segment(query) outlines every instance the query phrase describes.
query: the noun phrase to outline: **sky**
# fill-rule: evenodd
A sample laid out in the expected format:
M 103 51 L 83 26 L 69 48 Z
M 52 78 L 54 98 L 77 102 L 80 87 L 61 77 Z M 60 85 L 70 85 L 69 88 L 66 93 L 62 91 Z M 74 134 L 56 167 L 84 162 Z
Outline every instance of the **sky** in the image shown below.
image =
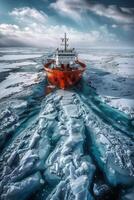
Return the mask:
M 117 48 L 134 48 L 134 0 L 0 0 L 0 47 L 24 46 L 47 47 L 55 47 L 59 45 L 60 39 L 64 34 L 66 32 L 70 40 L 70 44 L 76 47 L 80 47 Z

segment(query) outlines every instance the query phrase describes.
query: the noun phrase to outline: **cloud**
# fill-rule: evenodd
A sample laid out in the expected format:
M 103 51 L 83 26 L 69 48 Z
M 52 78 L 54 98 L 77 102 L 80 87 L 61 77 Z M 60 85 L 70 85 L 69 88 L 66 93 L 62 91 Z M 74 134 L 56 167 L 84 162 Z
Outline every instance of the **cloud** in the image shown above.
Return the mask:
M 112 28 L 117 28 L 119 26 L 116 24 L 112 24 Z
M 113 41 L 117 41 L 117 39 L 115 35 L 111 33 L 109 33 L 106 26 L 101 26 L 103 27 L 98 28 L 98 30 L 93 30 L 89 32 L 84 32 L 76 30 L 73 28 L 65 26 L 61 26 L 57 25 L 56 26 L 52 25 L 43 25 L 35 23 L 33 23 L 29 26 L 25 26 L 23 27 L 18 25 L 4 24 L 0 24 L 0 45 L 5 46 L 3 45 L 7 43 L 7 41 L 10 41 L 9 46 L 11 45 L 15 46 L 15 42 L 18 46 L 18 44 L 25 46 L 49 47 L 54 47 L 58 46 L 60 42 L 60 38 L 62 37 L 64 32 L 67 32 L 70 38 L 72 46 L 78 47 L 93 46 L 99 46 L 97 45 L 106 46 L 108 43 L 109 45 L 113 43 Z
M 21 8 L 15 8 L 11 13 L 10 11 L 9 15 L 15 17 L 17 20 L 25 22 L 32 22 L 32 21 L 36 22 L 43 23 L 47 21 L 48 17 L 43 11 L 39 11 L 36 9 L 34 8 L 25 7 Z
M 70 17 L 75 20 L 79 20 L 81 17 L 81 13 L 88 11 L 89 11 L 96 14 L 96 15 L 105 17 L 113 20 L 118 23 L 129 24 L 130 24 L 134 23 L 134 8 L 131 8 L 119 7 L 115 5 L 107 5 L 109 6 L 99 3 L 92 3 L 92 1 L 88 1 L 84 0 L 83 1 L 79 0 L 58 0 L 54 3 L 52 3 L 51 2 L 50 7 L 54 9 L 61 14 L 63 14 Z
M 81 18 L 81 14 L 82 10 L 79 8 L 83 8 L 83 4 L 82 1 L 78 0 L 58 0 L 54 3 L 51 3 L 50 6 L 50 8 L 52 8 L 56 11 L 60 13 L 62 15 L 64 15 L 74 19 L 76 21 L 80 20 Z
M 113 46 L 113 44 L 115 44 L 119 43 L 119 39 L 117 37 L 114 33 L 109 32 L 108 28 L 106 25 L 102 26 L 97 26 L 97 29 L 91 30 L 86 32 L 81 30 L 81 31 L 71 27 L 63 25 L 62 26 L 56 25 L 51 25 L 48 18 L 45 14 L 44 12 L 33 9 L 26 7 L 24 8 L 14 9 L 13 11 L 9 13 L 10 16 L 15 17 L 17 23 L 15 24 L 0 24 L 0 46 L 8 46 L 6 45 L 13 46 L 25 46 L 48 47 L 54 47 L 58 46 L 60 42 L 60 38 L 62 37 L 64 32 L 67 32 L 70 38 L 71 38 L 71 42 L 72 46 L 78 47 L 99 46 Z M 77 9 L 80 5 L 77 4 Z M 79 0 L 74 0 L 75 2 Z M 69 0 L 70 2 L 71 4 L 71 0 Z M 75 8 L 75 4 L 73 4 L 74 6 Z
M 111 19 L 117 22 L 118 23 L 124 23 L 122 24 L 126 23 L 129 24 L 134 23 L 134 12 L 133 8 L 129 8 L 125 9 L 127 8 L 117 7 L 116 5 L 112 5 L 106 6 L 102 4 L 89 4 L 88 9 L 89 10 L 100 16 L 103 16 Z

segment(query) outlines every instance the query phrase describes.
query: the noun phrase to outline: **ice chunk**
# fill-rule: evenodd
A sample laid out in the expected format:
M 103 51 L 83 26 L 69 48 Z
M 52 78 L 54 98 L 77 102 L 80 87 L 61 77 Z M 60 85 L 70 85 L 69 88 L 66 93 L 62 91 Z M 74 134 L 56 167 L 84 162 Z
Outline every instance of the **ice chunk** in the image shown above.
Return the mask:
M 76 200 L 81 200 L 81 199 L 85 200 L 89 199 L 93 200 L 93 198 L 89 192 L 88 191 L 89 182 L 87 176 L 83 175 L 75 179 L 71 179 L 70 182 L 71 189 L 74 195 Z
M 33 84 L 35 84 L 35 80 L 37 77 L 37 73 L 29 73 L 21 72 L 14 73 L 12 73 L 6 78 L 7 79 L 3 81 L 0 86 L 0 98 L 2 98 L 6 97 L 15 93 L 17 93 L 23 90 L 25 88 L 23 87 L 29 86 Z
M 40 135 L 39 134 L 35 132 L 34 135 L 33 135 L 31 140 L 29 144 L 29 148 L 33 148 L 35 144 L 36 144 L 40 137 Z
M 45 137 L 40 140 L 38 150 L 39 148 L 39 158 L 44 161 L 46 160 L 49 154 L 51 147 L 49 140 L 47 137 Z
M 55 175 L 52 171 L 51 173 L 51 169 L 48 168 L 45 172 L 44 174 L 45 178 L 46 181 L 51 185 L 56 185 L 60 182 L 61 178 L 56 174 Z
M 13 183 L 9 186 L 7 187 L 10 189 L 8 189 L 4 199 L 9 200 L 19 200 L 17 199 L 21 198 L 21 200 L 25 200 L 26 199 L 40 187 L 43 182 L 44 184 L 44 181 L 42 181 L 42 178 L 40 173 L 38 172 L 30 176 L 19 182 Z
M 41 57 L 41 54 L 34 54 L 32 55 L 28 54 L 30 55 L 26 54 L 27 55 L 23 54 L 21 55 L 5 55 L 0 57 L 0 60 L 7 60 L 5 61 L 9 60 L 7 61 L 16 60 L 23 60 L 32 58 L 36 58 Z
M 65 109 L 65 114 L 69 117 L 79 117 L 80 115 L 80 113 L 78 107 L 74 104 L 70 105 L 72 104 L 70 104 L 63 107 L 64 111 Z
M 45 104 L 45 107 L 43 111 L 42 113 L 41 111 L 41 116 L 39 117 L 43 117 L 51 120 L 55 119 L 57 115 L 57 111 L 56 111 L 54 106 L 51 102 L 51 105 L 49 102 L 46 106 Z
M 19 165 L 14 170 L 12 173 L 11 179 L 14 181 L 20 180 L 21 179 L 27 175 L 31 174 L 33 171 L 37 171 L 38 169 L 38 167 L 40 167 L 37 161 L 39 160 L 37 159 L 39 159 L 37 154 L 32 150 L 28 150 L 25 154 L 20 161 Z
M 9 165 L 10 166 L 11 166 L 15 159 L 17 155 L 17 151 L 14 151 L 11 155 L 9 159 L 8 158 L 7 162 Z

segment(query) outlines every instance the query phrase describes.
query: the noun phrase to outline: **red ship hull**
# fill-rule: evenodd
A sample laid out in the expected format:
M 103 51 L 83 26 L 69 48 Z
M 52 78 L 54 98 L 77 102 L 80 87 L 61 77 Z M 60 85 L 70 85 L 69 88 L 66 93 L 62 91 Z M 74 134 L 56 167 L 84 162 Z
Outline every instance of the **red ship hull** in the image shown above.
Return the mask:
M 79 61 L 75 62 L 80 65 L 79 66 L 79 67 L 74 69 L 68 68 L 64 69 L 58 68 L 51 69 L 50 66 L 52 63 L 52 61 L 48 63 L 44 65 L 44 66 L 47 76 L 49 83 L 51 83 L 51 84 L 56 86 L 61 89 L 66 89 L 74 85 L 81 79 L 82 75 L 85 70 L 86 66 L 85 64 Z

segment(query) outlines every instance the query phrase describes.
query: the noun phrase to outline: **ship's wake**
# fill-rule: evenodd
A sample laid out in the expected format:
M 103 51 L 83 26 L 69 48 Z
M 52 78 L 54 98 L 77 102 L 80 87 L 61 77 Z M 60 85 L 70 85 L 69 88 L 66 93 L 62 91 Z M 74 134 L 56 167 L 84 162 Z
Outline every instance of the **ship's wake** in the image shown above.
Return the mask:
M 133 190 L 132 186 L 134 182 L 134 173 L 133 152 L 134 148 L 133 137 L 133 127 L 128 118 L 123 114 L 109 107 L 100 101 L 94 90 L 84 82 L 73 90 L 69 91 L 57 90 L 45 97 L 40 106 L 33 104 L 34 109 L 28 113 L 32 113 L 26 122 L 21 118 L 22 124 L 17 133 L 6 145 L 1 154 L 0 162 L 1 170 L 1 182 L 0 191 L 2 200 L 16 200 L 20 199 L 45 200 L 64 200 L 111 199 L 131 199 Z M 12 108 L 2 114 L 1 121 L 6 114 L 8 123 L 5 129 L 10 128 L 10 124 L 12 124 L 18 117 L 12 114 Z
M 5 50 L 1 49 L 0 62 L 1 71 L 0 78 L 1 83 L 0 88 L 0 200 L 93 200 L 133 200 L 134 192 L 134 135 L 133 104 L 129 110 L 126 106 L 125 112 L 118 111 L 123 109 L 121 99 L 128 103 L 133 101 L 132 91 L 133 87 L 133 77 L 125 78 L 128 73 L 119 63 L 125 62 L 126 67 L 126 57 L 128 64 L 126 68 L 130 68 L 130 76 L 132 73 L 131 69 L 132 65 L 133 54 L 110 52 L 99 53 L 90 51 L 87 55 L 87 68 L 82 80 L 77 86 L 72 89 L 67 91 L 61 90 L 56 90 L 45 97 L 44 90 L 46 83 L 44 79 L 42 60 L 51 50 L 42 51 L 31 49 L 14 49 L 15 53 L 9 49 Z M 88 65 L 88 58 L 94 68 Z M 104 96 L 106 96 L 107 105 L 105 102 Z M 120 104 L 115 106 L 116 101 Z M 111 105 L 119 109 L 114 109 Z M 96 87 L 96 91 L 92 86 Z M 86 58 L 84 53 L 84 60 Z

